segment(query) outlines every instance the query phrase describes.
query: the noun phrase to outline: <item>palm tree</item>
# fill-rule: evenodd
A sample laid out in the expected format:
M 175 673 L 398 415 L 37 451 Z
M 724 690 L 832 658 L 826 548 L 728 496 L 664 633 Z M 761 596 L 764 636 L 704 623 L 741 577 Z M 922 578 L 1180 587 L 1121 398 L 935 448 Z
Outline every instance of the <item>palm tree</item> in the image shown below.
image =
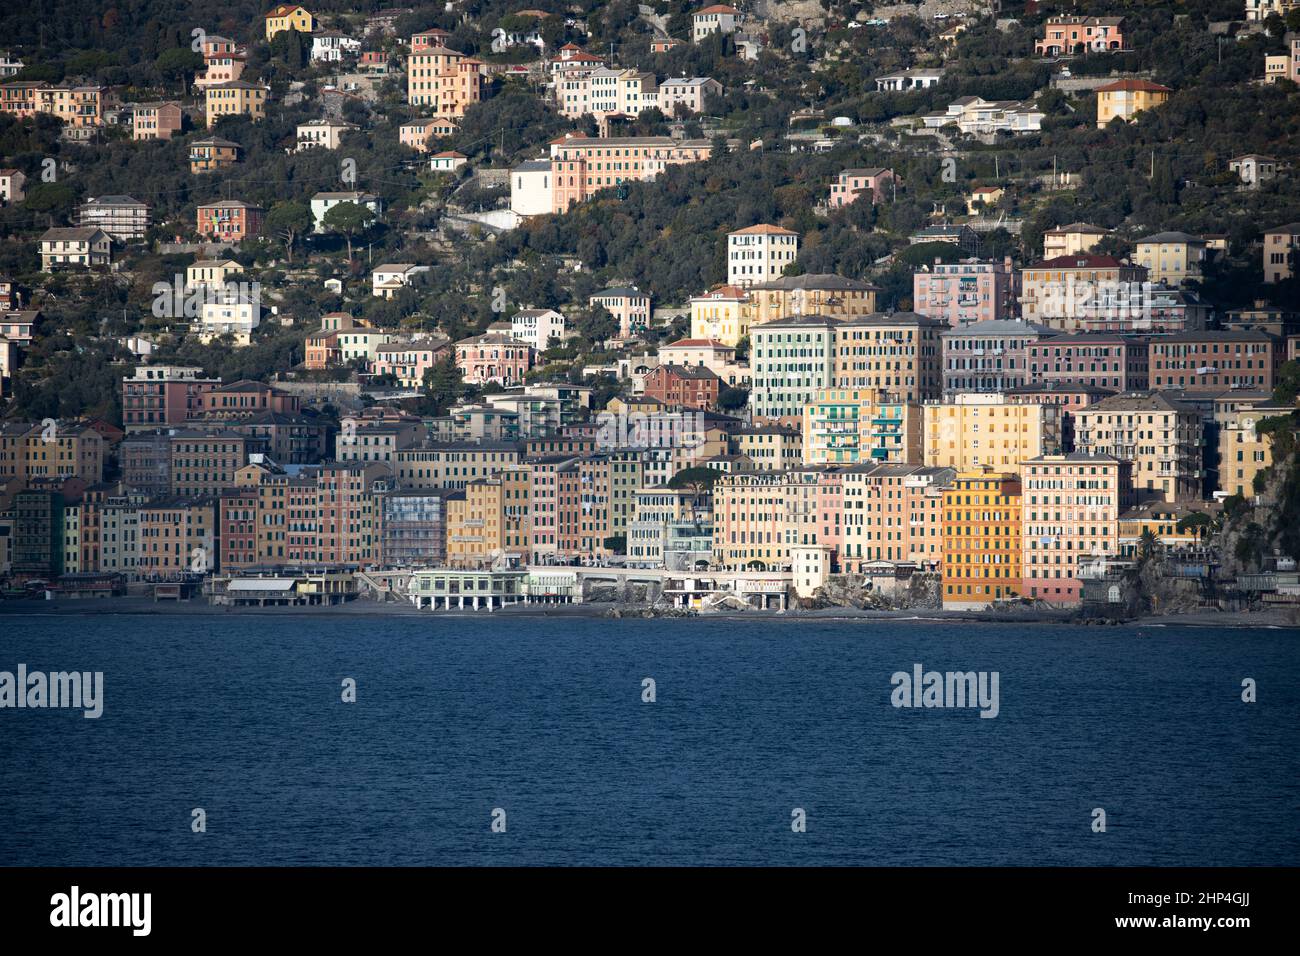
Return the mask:
M 1140 535 L 1138 552 L 1139 564 L 1144 566 L 1155 557 L 1159 541 L 1155 533 L 1149 528 L 1144 528 Z

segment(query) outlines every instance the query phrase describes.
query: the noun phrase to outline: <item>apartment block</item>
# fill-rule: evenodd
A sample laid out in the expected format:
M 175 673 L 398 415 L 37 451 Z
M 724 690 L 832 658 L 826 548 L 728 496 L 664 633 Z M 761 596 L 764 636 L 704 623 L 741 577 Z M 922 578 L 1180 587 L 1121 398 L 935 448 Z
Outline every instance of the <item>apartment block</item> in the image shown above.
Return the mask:
M 1192 332 L 1153 337 L 1148 347 L 1150 387 L 1154 389 L 1177 389 L 1195 393 L 1217 393 L 1231 388 L 1268 392 L 1273 389 L 1276 375 L 1284 356 L 1281 340 L 1265 332 L 1246 330 L 1219 330 Z
M 971 258 L 947 265 L 937 258 L 933 266 L 924 266 L 913 275 L 913 311 L 940 321 L 953 328 L 991 320 L 1008 320 L 1014 318 L 1020 283 L 1019 273 L 1012 267 L 1011 258 L 999 262 Z
M 850 316 L 839 321 L 834 328 L 832 385 L 843 388 L 872 390 L 896 396 L 902 401 L 917 402 L 938 396 L 942 388 L 942 336 L 947 326 L 942 321 L 913 312 L 896 312 Z
M 139 103 L 133 111 L 133 139 L 138 141 L 152 139 L 169 140 L 183 129 L 183 115 L 180 104 L 174 101 Z
M 1067 388 L 1081 386 L 1112 389 L 1121 392 L 1146 390 L 1149 380 L 1149 340 L 1143 337 L 1106 334 L 1062 334 L 1029 344 L 1026 348 L 1027 384 Z
M 96 198 L 90 198 L 78 208 L 78 223 L 80 227 L 100 229 L 115 241 L 143 239 L 150 223 L 149 207 L 144 203 L 124 195 L 112 195 Z
M 215 500 L 209 497 L 165 496 L 147 501 L 138 507 L 139 573 L 144 580 L 175 580 L 218 569 L 218 508 Z
M 1146 393 L 1128 393 L 1105 399 L 1075 412 L 1074 439 L 1076 452 L 1105 455 L 1132 463 L 1131 480 L 1135 502 L 1156 498 L 1170 503 L 1202 499 L 1203 429 L 1200 413 L 1192 406 L 1173 401 L 1160 392 Z
M 435 119 L 458 122 L 468 108 L 482 100 L 483 62 L 441 45 L 427 47 L 410 54 L 407 59 L 407 103 L 429 110 Z
M 1019 596 L 1023 585 L 1021 525 L 1023 516 L 1020 473 L 980 470 L 958 473 L 943 493 L 942 546 L 942 601 L 945 610 L 981 610 L 996 602 L 1009 600 Z
M 748 323 L 755 325 L 799 315 L 820 315 L 833 319 L 861 318 L 876 313 L 879 288 L 864 281 L 831 274 L 804 274 L 795 276 L 787 276 L 751 286 L 746 290 L 750 303 Z
M 1093 331 L 1099 322 L 1118 320 L 1128 322 L 1131 328 L 1150 328 L 1150 317 L 1145 311 L 1144 283 L 1148 282 L 1148 271 L 1144 267 L 1123 262 L 1111 256 L 1079 254 L 1036 262 L 1022 270 L 1020 285 L 1020 315 L 1023 320 L 1061 331 Z
M 918 402 L 901 400 L 896 396 L 870 389 L 829 388 L 818 391 L 803 412 L 803 463 L 810 465 L 845 465 L 865 463 L 920 463 L 922 459 L 922 405 Z
M 220 379 L 205 377 L 201 368 L 181 366 L 153 366 L 143 365 L 136 367 L 132 376 L 123 379 L 122 405 L 123 411 L 123 424 L 127 432 L 155 429 L 169 425 L 181 425 L 201 412 L 203 405 L 202 394 L 219 386 Z
M 955 469 L 914 464 L 863 464 L 843 469 L 843 515 L 842 550 L 844 570 L 860 574 L 867 566 L 877 562 L 906 563 L 923 570 L 936 570 L 942 565 L 942 512 L 943 492 L 956 476 Z
M 239 200 L 221 200 L 199 205 L 196 212 L 196 231 L 201 235 L 214 241 L 237 242 L 252 238 L 260 234 L 264 220 L 265 212 L 262 208 Z
M 835 350 L 837 321 L 818 315 L 802 315 L 774 321 L 751 327 L 751 348 L 752 388 L 750 396 L 750 409 L 755 418 L 768 420 L 785 419 L 795 422 L 801 421 L 804 407 L 818 392 L 835 384 Z
M 960 471 L 969 471 L 984 467 L 1010 472 L 1030 458 L 1061 452 L 1061 411 L 1058 406 L 1016 403 L 997 393 L 965 393 L 951 396 L 940 402 L 929 402 L 924 407 L 924 463 L 929 466 L 953 468 Z
M 1119 516 L 1132 504 L 1131 465 L 1112 457 L 1073 453 L 1066 455 L 1045 455 L 1026 460 L 1021 467 L 1022 501 L 1022 596 L 1052 604 L 1071 605 L 1079 603 L 1081 594 L 1080 564 L 1092 559 L 1116 556 L 1119 552 Z
M 391 477 L 391 469 L 384 463 L 325 463 L 317 474 L 317 520 L 318 560 L 325 564 L 361 566 L 379 561 L 379 522 L 375 491 L 380 481 Z
M 241 80 L 233 80 L 207 87 L 205 91 L 205 112 L 206 124 L 210 129 L 221 117 L 228 116 L 246 115 L 255 121 L 264 120 L 269 87 Z
M 992 320 L 943 331 L 940 336 L 942 357 L 942 384 L 944 392 L 967 391 L 1000 392 L 1020 387 L 1029 382 L 1028 346 L 1056 335 L 1055 329 L 1022 320 Z
M 650 181 L 671 166 L 707 160 L 713 154 L 710 140 L 677 140 L 670 137 L 616 137 L 594 138 L 574 133 L 551 143 L 552 187 L 552 213 L 564 213 L 575 203 L 587 200 L 602 190 L 632 181 Z
M 743 288 L 776 280 L 782 277 L 784 269 L 795 262 L 799 253 L 800 235 L 796 232 L 765 223 L 728 233 L 727 248 L 728 286 Z

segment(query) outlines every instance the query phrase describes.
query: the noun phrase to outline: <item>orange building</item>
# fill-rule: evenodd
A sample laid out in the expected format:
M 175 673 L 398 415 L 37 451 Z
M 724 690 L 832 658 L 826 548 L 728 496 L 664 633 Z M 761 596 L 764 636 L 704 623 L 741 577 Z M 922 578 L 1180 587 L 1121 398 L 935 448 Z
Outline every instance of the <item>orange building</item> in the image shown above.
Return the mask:
M 408 104 L 429 109 L 435 118 L 457 120 L 463 117 L 468 107 L 482 100 L 483 63 L 458 51 L 436 45 L 422 48 L 419 52 L 412 52 L 407 61 Z
M 942 597 L 944 609 L 983 609 L 992 603 L 1018 596 L 1022 585 L 1021 505 L 1021 480 L 1018 474 L 1001 473 L 987 470 L 959 473 L 943 494 L 942 547 Z
M 218 137 L 209 137 L 191 142 L 189 155 L 191 172 L 197 174 L 231 166 L 238 162 L 241 147 L 237 143 Z

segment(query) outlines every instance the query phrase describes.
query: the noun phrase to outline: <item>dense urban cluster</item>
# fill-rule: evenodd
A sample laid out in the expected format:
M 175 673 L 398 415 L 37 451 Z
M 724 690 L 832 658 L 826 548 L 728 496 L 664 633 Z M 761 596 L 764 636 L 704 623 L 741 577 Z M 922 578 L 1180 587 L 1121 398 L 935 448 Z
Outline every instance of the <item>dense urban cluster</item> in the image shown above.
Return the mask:
M 1176 592 L 1206 603 L 1298 602 L 1300 385 L 1300 4 L 1277 0 L 1200 3 L 1177 15 L 1115 3 L 764 4 L 545 4 L 535 10 L 453 0 L 400 9 L 279 4 L 249 20 L 215 10 L 193 23 L 149 23 L 114 53 L 122 12 L 106 8 L 91 28 L 53 23 L 35 42 L 26 28 L 0 58 L 0 571 L 10 594 L 194 596 L 242 604 L 334 603 L 365 593 L 439 609 L 582 600 L 602 586 L 687 608 L 876 602 L 956 608 L 1147 603 Z

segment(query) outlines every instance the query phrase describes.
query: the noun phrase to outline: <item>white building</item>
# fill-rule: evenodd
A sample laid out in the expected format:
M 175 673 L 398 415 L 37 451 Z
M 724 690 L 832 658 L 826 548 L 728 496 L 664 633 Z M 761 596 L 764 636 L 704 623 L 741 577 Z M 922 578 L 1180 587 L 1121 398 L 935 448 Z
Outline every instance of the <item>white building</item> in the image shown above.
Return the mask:
M 301 151 L 317 147 L 331 150 L 336 149 L 341 145 L 341 138 L 344 133 L 359 128 L 354 124 L 326 119 L 315 119 L 297 126 L 297 140 L 295 151 Z
M 399 264 L 383 264 L 375 268 L 372 273 L 372 295 L 378 297 L 391 298 L 402 288 L 408 286 L 415 275 L 429 271 L 429 267 L 406 263 Z
M 740 15 L 736 9 L 730 6 L 718 4 L 706 7 L 693 14 L 693 40 L 697 43 L 707 38 L 714 33 L 730 34 L 736 31 Z
M 876 78 L 876 90 L 882 92 L 901 92 L 928 88 L 938 84 L 944 74 L 944 70 L 940 68 L 916 68 L 882 76 Z
M 1029 102 L 1007 101 L 988 101 L 976 96 L 966 96 L 953 101 L 944 112 L 926 114 L 922 117 L 925 128 L 938 129 L 950 124 L 956 124 L 962 133 L 972 135 L 1005 131 L 1013 133 L 1039 131 L 1045 114 Z
M 319 234 L 327 231 L 323 223 L 324 218 L 330 209 L 341 203 L 348 202 L 367 207 L 378 217 L 382 212 L 382 202 L 377 196 L 359 191 L 346 191 L 342 192 L 319 192 L 312 197 L 310 204 L 315 224 L 314 231 Z
M 550 160 L 544 159 L 525 162 L 511 170 L 511 211 L 522 216 L 544 215 L 552 213 L 552 164 Z
M 728 284 L 744 288 L 782 278 L 784 268 L 796 260 L 799 250 L 799 234 L 777 226 L 760 224 L 728 234 Z
M 352 55 L 359 53 L 361 46 L 361 42 L 338 31 L 327 30 L 315 32 L 312 37 L 311 59 L 315 61 L 330 62 L 338 62 L 342 60 L 345 54 Z
M 235 260 L 198 260 L 186 268 L 185 290 L 192 290 L 201 286 L 216 287 L 224 287 L 232 275 L 243 273 L 243 266 Z
M 236 346 L 247 346 L 251 341 L 251 331 L 259 326 L 261 317 L 261 307 L 258 300 L 236 295 L 222 295 L 211 301 L 206 301 L 201 304 L 198 330 L 200 339 L 205 344 L 222 336 L 229 335 L 233 337 Z
M 454 151 L 446 151 L 431 155 L 429 164 L 431 171 L 440 172 L 452 172 L 466 164 L 468 157 L 461 153 Z
M 560 313 L 551 309 L 525 309 L 515 314 L 511 320 L 511 337 L 528 343 L 539 352 L 548 348 L 551 343 L 562 340 L 565 333 L 565 317 Z

